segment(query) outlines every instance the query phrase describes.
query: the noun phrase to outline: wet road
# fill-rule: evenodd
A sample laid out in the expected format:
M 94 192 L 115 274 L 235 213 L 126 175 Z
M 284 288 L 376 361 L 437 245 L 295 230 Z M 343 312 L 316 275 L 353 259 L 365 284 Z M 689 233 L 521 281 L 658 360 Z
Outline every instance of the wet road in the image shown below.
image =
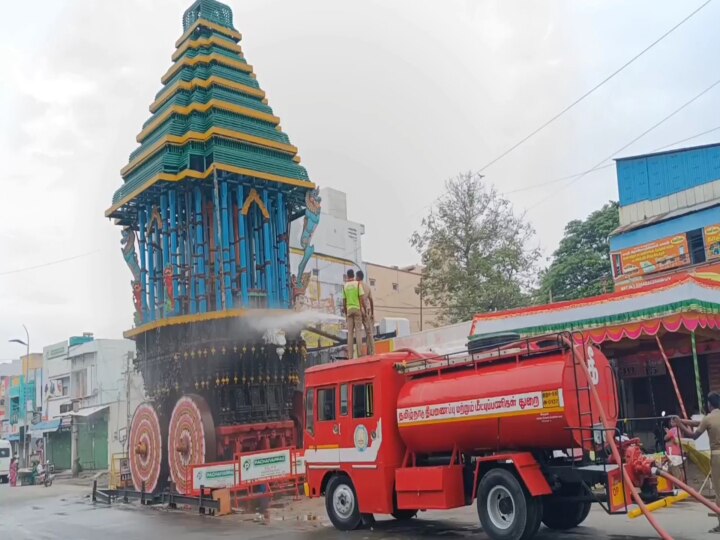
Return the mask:
M 304 540 L 326 540 L 340 538 L 342 534 L 327 525 L 322 502 L 304 500 L 282 509 L 273 509 L 268 524 L 254 522 L 251 516 L 234 515 L 227 517 L 199 516 L 188 511 L 178 511 L 119 504 L 109 507 L 102 505 L 93 506 L 88 497 L 88 488 L 56 484 L 49 488 L 39 487 L 10 488 L 6 485 L 0 486 L 0 537 L 15 540 L 49 540 L 62 539 L 85 540 L 187 540 L 215 538 Z M 421 518 L 404 524 L 393 521 L 379 521 L 371 528 L 348 533 L 347 537 L 359 540 L 420 539 L 435 538 L 473 538 L 483 540 L 487 538 L 478 527 L 474 507 L 454 511 L 421 513 Z M 567 540 L 647 540 L 657 537 L 644 519 L 628 520 L 623 517 L 608 517 L 599 509 L 595 509 L 584 524 L 571 533 L 558 534 L 542 527 L 536 539 L 541 540 L 560 538 Z M 706 533 L 713 524 L 703 507 L 690 503 L 657 513 L 659 518 L 676 540 L 694 540 L 719 536 Z M 304 517 L 315 514 L 318 520 L 305 521 Z

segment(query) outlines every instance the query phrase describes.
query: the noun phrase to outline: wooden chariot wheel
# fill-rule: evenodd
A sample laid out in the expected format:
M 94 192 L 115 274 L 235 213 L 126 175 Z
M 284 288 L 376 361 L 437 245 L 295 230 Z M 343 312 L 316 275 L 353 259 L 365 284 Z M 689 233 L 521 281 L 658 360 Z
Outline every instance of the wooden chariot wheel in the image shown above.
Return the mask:
M 130 428 L 129 441 L 129 462 L 131 477 L 134 487 L 138 491 L 143 489 L 149 493 L 154 492 L 167 477 L 167 462 L 164 457 L 163 443 L 167 429 L 167 423 L 164 417 L 158 413 L 153 404 L 149 402 L 144 402 L 138 406 L 133 416 Z
M 210 409 L 205 399 L 199 395 L 188 394 L 181 397 L 177 402 L 173 410 L 170 420 L 168 434 L 168 458 L 171 478 L 178 493 L 187 495 L 191 490 L 188 474 L 192 465 L 201 465 L 215 460 L 216 454 L 216 439 L 214 423 Z

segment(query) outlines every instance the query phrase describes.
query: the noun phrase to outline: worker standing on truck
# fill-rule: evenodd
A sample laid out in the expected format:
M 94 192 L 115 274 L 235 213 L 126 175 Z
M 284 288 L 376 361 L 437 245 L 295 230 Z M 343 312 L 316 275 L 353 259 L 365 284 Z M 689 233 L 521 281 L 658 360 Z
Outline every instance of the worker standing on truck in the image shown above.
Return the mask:
M 364 305 L 364 292 L 355 278 L 354 269 L 348 269 L 346 275 L 346 281 L 344 285 L 343 298 L 343 311 L 346 317 L 347 329 L 348 334 L 347 339 L 347 356 L 349 360 L 355 358 L 355 339 L 357 342 L 358 356 L 360 356 L 362 345 L 362 317 L 361 312 Z
M 364 272 L 360 269 L 356 274 L 356 278 L 358 283 L 362 289 L 365 307 L 362 311 L 362 322 L 365 330 L 366 340 L 366 355 L 375 355 L 374 332 L 374 303 L 370 286 L 364 281 Z
M 715 491 L 716 503 L 720 505 L 720 393 L 712 391 L 708 394 L 707 399 L 709 413 L 699 421 L 686 420 L 675 417 L 672 422 L 681 432 L 685 436 L 697 440 L 703 433 L 707 432 L 709 440 L 711 452 L 711 473 L 713 489 Z M 718 515 L 719 525 L 709 531 L 711 533 L 715 533 L 720 534 L 720 515 Z

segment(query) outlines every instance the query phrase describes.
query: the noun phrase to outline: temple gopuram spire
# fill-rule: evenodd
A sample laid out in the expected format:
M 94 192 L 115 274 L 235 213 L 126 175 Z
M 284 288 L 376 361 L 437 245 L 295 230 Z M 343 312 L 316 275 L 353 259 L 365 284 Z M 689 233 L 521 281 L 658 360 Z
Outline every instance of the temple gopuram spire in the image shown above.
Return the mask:
M 319 212 L 319 196 L 300 160 L 298 152 L 282 129 L 239 45 L 242 35 L 234 28 L 231 8 L 215 0 L 197 0 L 183 14 L 183 35 L 176 41 L 171 65 L 161 78 L 162 87 L 149 106 L 151 114 L 136 137 L 138 145 L 121 171 L 123 185 L 114 193 L 112 205 L 105 213 L 123 227 L 123 255 L 131 269 L 136 327 L 170 317 L 249 307 L 290 308 L 299 286 L 289 266 L 288 234 L 290 222 L 307 214 L 309 201 L 311 209 L 310 222 Z

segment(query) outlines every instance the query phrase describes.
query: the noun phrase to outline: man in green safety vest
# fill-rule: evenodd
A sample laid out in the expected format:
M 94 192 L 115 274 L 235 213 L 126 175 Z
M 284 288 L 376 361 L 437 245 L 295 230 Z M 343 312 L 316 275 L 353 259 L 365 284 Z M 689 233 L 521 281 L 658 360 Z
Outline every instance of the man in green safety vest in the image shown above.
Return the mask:
M 353 269 L 348 269 L 346 275 L 343 294 L 343 312 L 346 317 L 348 337 L 347 338 L 347 355 L 348 359 L 355 358 L 355 342 L 357 343 L 358 357 L 361 356 L 362 342 L 362 312 L 365 299 L 363 290 L 359 283 L 355 280 L 355 274 Z

